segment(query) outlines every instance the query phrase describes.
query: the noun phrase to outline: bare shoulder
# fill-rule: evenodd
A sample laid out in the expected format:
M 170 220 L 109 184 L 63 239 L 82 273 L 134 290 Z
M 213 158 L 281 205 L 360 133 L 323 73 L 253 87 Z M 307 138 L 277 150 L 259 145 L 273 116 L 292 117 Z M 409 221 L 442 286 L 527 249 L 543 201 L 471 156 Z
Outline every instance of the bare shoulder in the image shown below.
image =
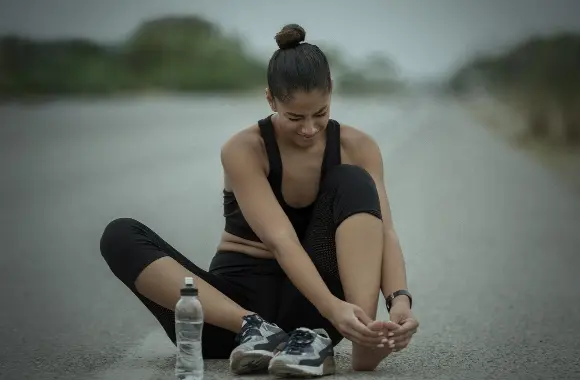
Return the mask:
M 362 166 L 366 166 L 373 163 L 378 164 L 377 160 L 382 161 L 380 148 L 373 137 L 359 129 L 355 127 L 343 124 L 341 127 L 341 146 L 348 159 L 354 163 Z
M 245 128 L 231 136 L 221 147 L 221 159 L 223 168 L 230 167 L 234 164 L 245 161 L 247 164 L 264 162 L 265 152 L 264 144 L 260 134 L 258 125 L 256 124 Z
M 226 141 L 222 146 L 222 151 L 228 153 L 232 151 L 237 151 L 251 149 L 258 149 L 263 146 L 262 141 L 257 124 L 250 126 L 243 129 L 229 137 Z

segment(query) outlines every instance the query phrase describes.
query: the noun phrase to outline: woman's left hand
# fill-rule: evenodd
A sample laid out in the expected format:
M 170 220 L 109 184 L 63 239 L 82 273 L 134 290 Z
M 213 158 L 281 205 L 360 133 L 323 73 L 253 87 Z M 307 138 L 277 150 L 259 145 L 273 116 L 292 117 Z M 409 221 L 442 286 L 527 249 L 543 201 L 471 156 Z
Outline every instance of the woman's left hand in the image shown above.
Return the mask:
M 389 331 L 389 335 L 388 339 L 394 341 L 394 347 L 393 351 L 397 352 L 406 348 L 409 344 L 413 335 L 418 331 L 419 323 L 414 317 L 409 306 L 408 302 L 394 302 L 390 311 L 390 320 L 399 326 L 398 328 Z

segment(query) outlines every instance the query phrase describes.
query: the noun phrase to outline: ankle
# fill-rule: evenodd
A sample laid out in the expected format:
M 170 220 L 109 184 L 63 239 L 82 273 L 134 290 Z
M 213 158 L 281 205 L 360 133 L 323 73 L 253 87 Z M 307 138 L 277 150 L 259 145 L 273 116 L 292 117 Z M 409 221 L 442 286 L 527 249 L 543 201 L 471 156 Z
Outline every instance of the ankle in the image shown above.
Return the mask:
M 246 317 L 255 314 L 255 313 L 246 310 L 242 310 L 237 313 L 236 312 L 235 318 L 231 319 L 227 327 L 227 329 L 237 334 L 241 331 L 245 321 Z

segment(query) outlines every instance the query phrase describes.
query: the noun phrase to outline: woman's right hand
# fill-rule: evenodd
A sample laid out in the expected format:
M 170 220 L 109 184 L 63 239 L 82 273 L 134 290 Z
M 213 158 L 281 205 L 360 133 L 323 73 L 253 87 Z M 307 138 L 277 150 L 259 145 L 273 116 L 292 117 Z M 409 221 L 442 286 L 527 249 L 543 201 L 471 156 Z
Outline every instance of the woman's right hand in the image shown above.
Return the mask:
M 360 308 L 356 305 L 337 299 L 329 311 L 327 318 L 340 333 L 347 339 L 356 344 L 369 347 L 379 347 L 387 342 L 387 338 L 382 331 L 374 331 L 366 327 L 374 321 Z

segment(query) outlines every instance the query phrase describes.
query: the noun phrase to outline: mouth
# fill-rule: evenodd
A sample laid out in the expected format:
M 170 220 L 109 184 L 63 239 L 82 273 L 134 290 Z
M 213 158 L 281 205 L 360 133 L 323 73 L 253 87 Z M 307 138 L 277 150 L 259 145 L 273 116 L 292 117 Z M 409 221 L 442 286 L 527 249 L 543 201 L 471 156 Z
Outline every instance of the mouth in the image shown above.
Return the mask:
M 308 135 L 298 134 L 299 138 L 300 136 L 302 139 L 309 140 L 310 140 L 317 136 L 318 133 L 316 133 L 312 135 Z

